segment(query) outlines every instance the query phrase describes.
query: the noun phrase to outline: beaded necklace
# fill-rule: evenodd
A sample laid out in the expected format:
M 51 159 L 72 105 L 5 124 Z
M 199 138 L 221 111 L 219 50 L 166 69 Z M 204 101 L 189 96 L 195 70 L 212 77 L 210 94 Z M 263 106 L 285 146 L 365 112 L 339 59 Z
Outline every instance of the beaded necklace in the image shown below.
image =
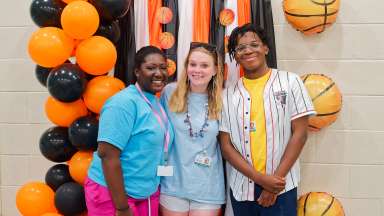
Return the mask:
M 203 125 L 202 125 L 200 130 L 198 132 L 194 132 L 192 127 L 191 120 L 191 116 L 189 112 L 189 100 L 187 100 L 187 104 L 186 119 L 185 117 L 184 123 L 186 123 L 189 128 L 189 133 L 190 137 L 194 139 L 199 137 L 203 138 L 204 136 L 204 132 L 208 131 L 207 130 L 206 128 L 209 126 L 208 121 L 208 103 L 206 103 L 204 107 L 205 107 L 205 117 Z

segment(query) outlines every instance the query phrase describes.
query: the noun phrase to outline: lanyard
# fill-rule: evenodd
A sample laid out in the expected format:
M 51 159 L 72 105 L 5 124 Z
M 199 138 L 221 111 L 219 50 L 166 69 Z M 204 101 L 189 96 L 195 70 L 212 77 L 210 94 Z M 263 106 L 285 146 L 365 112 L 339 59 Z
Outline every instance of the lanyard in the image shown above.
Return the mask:
M 168 157 L 168 148 L 170 141 L 169 123 L 167 119 L 167 117 L 164 110 L 159 102 L 157 100 L 157 103 L 160 109 L 162 116 L 162 118 L 160 115 L 158 111 L 154 108 L 152 104 L 144 94 L 141 89 L 137 82 L 135 85 L 135 86 L 138 91 L 142 97 L 145 101 L 150 107 L 157 120 L 164 129 L 165 130 L 164 139 L 164 157 L 165 165 L 167 165 Z

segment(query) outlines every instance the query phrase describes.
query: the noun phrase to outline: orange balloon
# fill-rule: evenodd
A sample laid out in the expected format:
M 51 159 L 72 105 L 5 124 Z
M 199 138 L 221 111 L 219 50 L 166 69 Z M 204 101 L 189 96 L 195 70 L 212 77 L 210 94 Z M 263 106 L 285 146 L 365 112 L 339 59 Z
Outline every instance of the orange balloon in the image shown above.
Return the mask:
M 31 182 L 22 186 L 18 191 L 16 195 L 16 205 L 18 209 L 23 216 L 39 216 L 45 213 L 50 212 L 57 212 L 54 202 L 54 191 L 47 185 L 41 182 Z
M 88 115 L 88 111 L 83 101 L 80 99 L 76 101 L 68 103 L 61 102 L 57 100 L 50 96 L 47 100 L 45 104 L 45 111 L 48 118 L 51 122 L 59 126 L 65 127 L 69 127 L 70 124 L 75 120 L 80 117 Z
M 61 15 L 61 24 L 65 32 L 70 36 L 75 39 L 85 39 L 93 35 L 97 31 L 99 24 L 99 16 L 97 11 L 95 7 L 91 4 L 85 1 L 73 1 L 66 6 L 63 11 Z
M 42 215 L 40 216 L 63 216 L 63 215 L 56 213 L 46 213 Z
M 71 53 L 74 48 L 74 41 L 69 37 L 65 34 L 63 30 L 55 27 L 45 27 L 39 29 L 33 33 L 29 40 L 28 49 L 29 54 L 33 61 L 39 65 L 49 68 L 55 67 L 63 63 L 70 57 Z
M 104 37 L 98 36 L 93 36 L 85 40 L 80 43 L 77 47 L 76 52 L 76 56 L 77 62 L 81 68 L 86 72 L 93 75 L 102 75 L 113 69 L 116 62 L 117 56 L 117 52 L 115 47 L 111 41 Z
M 104 104 L 106 100 L 121 90 L 125 88 L 125 84 L 120 80 L 116 78 L 107 76 L 99 76 L 94 78 L 89 82 L 83 95 L 84 100 L 85 104 L 88 108 L 90 110 L 95 113 L 100 113 L 101 109 Z
M 93 152 L 91 151 L 77 151 L 72 157 L 69 161 L 68 163 L 69 169 L 70 174 L 73 179 L 80 184 L 83 185 L 84 182 L 87 176 L 88 169 L 92 160 L 93 156 Z
M 74 1 L 88 1 L 86 0 L 61 0 L 64 2 L 68 4 Z

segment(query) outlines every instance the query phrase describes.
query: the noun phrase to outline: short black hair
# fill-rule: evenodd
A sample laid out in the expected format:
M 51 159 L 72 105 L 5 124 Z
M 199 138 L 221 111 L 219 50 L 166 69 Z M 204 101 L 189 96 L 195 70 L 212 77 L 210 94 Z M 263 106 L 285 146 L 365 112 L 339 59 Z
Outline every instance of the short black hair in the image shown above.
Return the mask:
M 166 58 L 166 57 L 164 53 L 158 48 L 154 46 L 145 46 L 141 48 L 136 52 L 135 57 L 134 67 L 135 69 L 139 69 L 140 67 L 144 62 L 146 57 L 151 54 L 159 54 L 164 57 L 165 60 Z
M 249 23 L 248 23 L 241 26 L 236 27 L 231 33 L 228 40 L 228 50 L 231 60 L 234 59 L 236 46 L 238 45 L 238 38 L 242 36 L 246 33 L 248 32 L 252 32 L 254 33 L 261 39 L 262 43 L 269 47 L 268 38 L 263 28 L 260 27 L 256 25 Z

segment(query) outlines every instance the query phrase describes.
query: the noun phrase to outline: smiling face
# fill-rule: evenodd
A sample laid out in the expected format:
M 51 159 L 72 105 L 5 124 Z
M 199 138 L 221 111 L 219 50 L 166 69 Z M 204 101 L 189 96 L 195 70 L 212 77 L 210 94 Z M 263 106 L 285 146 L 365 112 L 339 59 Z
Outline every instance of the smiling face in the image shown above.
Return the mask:
M 157 53 L 147 55 L 144 59 L 144 61 L 139 68 L 135 70 L 135 73 L 137 78 L 137 82 L 142 89 L 142 90 L 150 93 L 155 94 L 162 91 L 167 82 L 168 73 L 167 72 L 167 64 L 165 58 L 161 55 Z
M 196 51 L 192 51 L 192 53 L 190 54 L 187 66 L 187 70 L 186 70 L 188 78 L 190 82 L 190 86 L 192 91 L 194 91 L 203 92 L 207 90 L 207 87 L 212 78 L 216 73 L 216 66 L 215 66 L 213 57 L 207 53 L 197 50 Z
M 267 66 L 266 61 L 266 56 L 269 50 L 267 46 L 262 41 L 256 33 L 252 32 L 247 32 L 243 35 L 238 37 L 238 41 L 235 50 L 235 58 L 237 62 L 245 69 L 245 72 L 252 72 L 259 71 L 260 69 L 264 70 Z

